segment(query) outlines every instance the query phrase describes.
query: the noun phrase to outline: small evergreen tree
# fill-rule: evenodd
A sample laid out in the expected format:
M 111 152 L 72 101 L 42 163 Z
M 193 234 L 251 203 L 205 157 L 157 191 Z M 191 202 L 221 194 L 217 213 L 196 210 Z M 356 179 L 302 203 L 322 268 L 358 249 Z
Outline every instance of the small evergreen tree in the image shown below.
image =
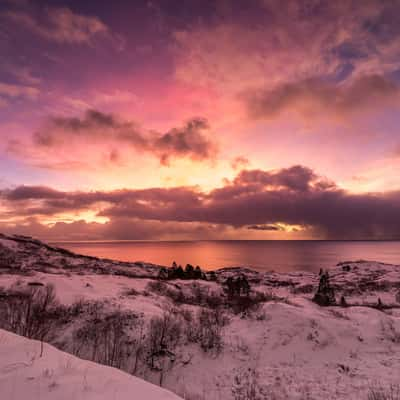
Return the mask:
M 201 279 L 203 278 L 203 274 L 200 267 L 198 266 L 197 265 L 194 271 L 194 279 Z
M 232 277 L 228 277 L 224 284 L 224 291 L 226 292 L 228 299 L 230 299 L 234 298 L 235 292 L 235 282 L 233 278 Z
M 193 279 L 194 277 L 194 268 L 191 264 L 187 264 L 185 268 L 185 278 L 188 279 Z
M 328 306 L 336 304 L 334 289 L 330 284 L 329 278 L 329 274 L 327 271 L 323 271 L 320 275 L 320 279 L 318 289 L 313 298 L 314 302 L 321 306 Z
M 181 265 L 180 265 L 176 268 L 175 273 L 175 278 L 178 279 L 184 279 L 185 277 L 185 273 Z

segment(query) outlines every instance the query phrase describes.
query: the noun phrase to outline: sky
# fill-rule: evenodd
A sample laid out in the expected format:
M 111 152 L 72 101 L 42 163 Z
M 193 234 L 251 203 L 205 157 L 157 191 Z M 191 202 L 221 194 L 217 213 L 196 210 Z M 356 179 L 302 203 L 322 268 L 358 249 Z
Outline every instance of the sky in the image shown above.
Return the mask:
M 181 0 L 136 1 L 0 0 L 0 232 L 24 234 L 50 240 L 125 240 L 276 239 L 400 239 L 400 0 Z

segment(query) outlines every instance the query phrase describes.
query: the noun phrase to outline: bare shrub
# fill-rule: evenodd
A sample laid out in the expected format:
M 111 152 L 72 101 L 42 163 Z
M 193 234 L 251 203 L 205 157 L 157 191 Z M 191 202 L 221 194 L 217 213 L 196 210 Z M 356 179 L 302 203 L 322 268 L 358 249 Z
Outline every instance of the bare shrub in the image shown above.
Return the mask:
M 182 315 L 186 324 L 185 325 L 185 332 L 188 342 L 198 343 L 205 352 L 213 351 L 217 353 L 221 350 L 223 344 L 221 331 L 222 327 L 228 323 L 228 320 L 221 308 L 210 310 L 206 308 L 201 308 L 196 315 L 186 310 Z
M 400 303 L 400 290 L 398 290 L 395 296 L 395 299 L 397 303 Z
M 157 280 L 152 280 L 146 285 L 146 289 L 147 291 L 162 295 L 166 295 L 165 294 L 167 288 L 167 284 L 161 281 Z
M 198 321 L 195 315 L 190 311 L 186 309 L 184 309 L 181 313 L 184 323 L 184 334 L 188 342 L 193 343 L 197 343 L 199 338 L 199 334 Z
M 205 299 L 205 305 L 209 307 L 210 308 L 215 309 L 220 307 L 223 306 L 224 302 L 224 300 L 222 296 L 217 293 L 210 291 Z
M 135 314 L 118 310 L 104 314 L 104 306 L 98 303 L 94 303 L 87 306 L 88 318 L 81 327 L 74 332 L 74 341 L 75 347 L 73 351 L 75 354 L 102 364 L 122 369 L 126 367 L 129 358 L 132 352 L 132 343 L 129 332 L 136 324 L 138 318 Z
M 166 357 L 173 361 L 175 356 L 173 352 L 181 337 L 181 325 L 180 321 L 172 311 L 167 311 L 160 317 L 155 317 L 151 319 L 148 331 L 148 363 L 150 368 L 154 370 L 161 370 L 162 368 L 160 365 L 161 360 Z
M 69 316 L 73 317 L 77 317 L 83 313 L 85 309 L 85 301 L 82 299 L 80 299 L 76 301 L 71 305 L 70 306 L 68 312 Z
M 238 372 L 234 377 L 232 388 L 232 394 L 234 400 L 263 400 L 271 398 L 265 390 L 262 386 L 259 381 L 259 375 L 257 371 L 253 368 L 249 368 Z
M 314 285 L 310 284 L 302 284 L 304 285 L 299 285 L 292 288 L 291 291 L 294 294 L 308 294 L 313 292 L 314 290 Z
M 225 324 L 224 318 L 219 310 L 209 310 L 202 308 L 198 314 L 198 322 L 197 320 L 198 332 L 197 339 L 201 347 L 205 352 L 212 351 L 218 353 L 222 350 L 223 343 L 221 331 L 222 326 Z
M 262 304 L 269 301 L 274 301 L 278 300 L 281 301 L 283 300 L 275 296 L 271 293 L 266 293 L 257 291 L 253 291 L 247 296 L 238 296 L 233 298 L 228 301 L 228 305 L 229 305 L 235 314 L 251 315 L 252 312 L 258 311 Z
M 223 299 L 219 294 L 212 291 L 207 287 L 196 282 L 189 286 L 183 288 L 175 284 L 170 284 L 160 280 L 149 282 L 146 288 L 149 291 L 169 298 L 177 305 L 184 304 L 206 306 L 212 308 L 223 306 Z
M 128 288 L 130 289 L 126 289 L 123 293 L 123 295 L 132 297 L 136 296 L 140 294 L 137 290 L 133 288 Z
M 99 332 L 100 336 L 99 346 L 100 350 L 100 362 L 106 365 L 121 368 L 126 356 L 126 351 L 127 337 L 124 331 L 127 315 L 120 312 L 116 312 L 105 317 L 102 323 L 97 328 Z
M 169 284 L 159 280 L 155 280 L 148 283 L 145 289 L 151 293 L 154 293 L 162 296 L 169 297 L 174 303 L 179 304 L 189 304 L 190 302 L 184 295 L 181 289 L 176 285 L 173 286 Z
M 201 285 L 196 282 L 194 282 L 191 286 L 191 290 L 193 298 L 193 303 L 199 305 L 203 303 L 207 294 L 207 290 L 205 290 Z
M 52 327 L 65 313 L 65 309 L 59 305 L 56 299 L 55 291 L 53 285 L 39 286 L 35 285 L 24 289 L 12 290 L 5 292 L 3 291 L 1 295 L 0 312 L 0 327 L 26 337 L 40 340 L 44 340 L 51 333 Z
M 185 304 L 192 304 L 192 300 L 190 296 L 189 295 L 185 295 L 181 288 L 167 288 L 165 295 L 171 299 L 176 305 Z
M 142 318 L 138 318 L 136 325 L 136 334 L 131 339 L 129 345 L 129 356 L 131 361 L 130 372 L 135 376 L 138 372 L 139 366 L 144 359 L 145 355 L 145 349 L 146 351 L 145 342 L 146 336 L 144 332 L 144 328 L 145 324 Z
M 209 307 L 210 308 L 217 308 L 223 306 L 223 299 L 220 294 L 212 290 L 208 287 L 196 282 L 192 284 L 191 289 L 193 295 L 193 299 L 192 304 Z
M 389 387 L 385 388 L 379 385 L 375 385 L 369 388 L 368 394 L 367 395 L 367 399 L 370 400 L 400 400 L 400 385 L 398 384 L 391 384 Z
M 381 329 L 383 337 L 387 340 L 397 344 L 400 343 L 400 331 L 397 330 L 394 324 L 393 320 L 389 320 L 385 321 L 381 320 Z

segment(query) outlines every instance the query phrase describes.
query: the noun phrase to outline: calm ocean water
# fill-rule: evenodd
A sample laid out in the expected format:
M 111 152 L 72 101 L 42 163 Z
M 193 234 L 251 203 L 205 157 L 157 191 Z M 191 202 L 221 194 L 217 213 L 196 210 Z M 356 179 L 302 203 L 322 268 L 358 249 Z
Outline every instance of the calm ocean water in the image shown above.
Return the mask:
M 230 266 L 245 266 L 261 271 L 284 271 L 307 270 L 318 271 L 320 267 L 334 266 L 339 262 L 359 259 L 379 261 L 396 264 L 400 264 L 400 242 L 394 241 L 237 241 L 189 241 L 169 242 L 147 241 L 129 241 L 115 242 L 59 242 L 55 244 L 77 253 L 126 261 L 143 261 L 170 266 L 174 260 L 179 264 L 185 265 L 188 263 L 200 266 L 205 269 L 213 269 Z

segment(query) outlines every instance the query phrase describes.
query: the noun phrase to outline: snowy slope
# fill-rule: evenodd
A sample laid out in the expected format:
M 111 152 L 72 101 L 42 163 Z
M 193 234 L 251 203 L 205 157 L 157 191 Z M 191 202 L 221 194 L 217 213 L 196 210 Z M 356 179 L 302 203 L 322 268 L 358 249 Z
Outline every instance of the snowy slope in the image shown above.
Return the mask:
M 135 277 L 154 276 L 159 272 L 159 266 L 148 263 L 138 262 L 132 263 L 75 254 L 67 250 L 51 246 L 36 239 L 28 237 L 16 235 L 11 236 L 0 233 L 0 269 L 7 269 L 14 272 L 24 272 L 37 270 L 54 273 L 64 273 L 68 271 L 78 272 L 83 270 L 97 273 L 122 275 Z
M 162 282 L 152 279 L 156 274 L 156 266 L 136 265 L 123 265 L 116 261 L 92 259 L 49 248 L 45 244 L 0 236 L 0 288 L 23 290 L 33 283 L 50 284 L 54 286 L 59 301 L 66 306 L 78 300 L 106 303 L 104 311 L 121 310 L 133 313 L 147 322 L 155 316 L 162 316 L 165 311 L 173 309 L 181 324 L 181 337 L 174 349 L 174 365 L 162 376 L 159 370 L 139 369 L 137 375 L 154 384 L 159 384 L 186 399 L 195 400 L 242 400 L 241 391 L 255 386 L 261 395 L 255 399 L 289 400 L 367 400 L 370 387 L 388 387 L 400 383 L 400 266 L 375 262 L 357 261 L 340 264 L 330 270 L 331 284 L 335 289 L 337 302 L 343 295 L 349 307 L 319 307 L 310 300 L 318 287 L 319 275 L 311 272 L 276 273 L 272 272 L 261 273 L 239 268 L 227 268 L 216 271 L 217 282 L 181 280 Z M 184 332 L 191 326 L 181 318 L 188 310 L 195 317 L 202 308 L 208 306 L 203 303 L 176 301 L 168 292 L 182 292 L 189 298 L 198 292 L 199 287 L 223 297 L 221 285 L 227 278 L 240 274 L 246 275 L 254 291 L 274 294 L 249 315 L 237 314 L 223 304 L 222 313 L 228 322 L 221 328 L 222 344 L 220 352 L 205 352 L 198 343 L 187 340 Z M 50 342 L 63 350 L 74 352 L 73 332 L 85 323 L 87 316 L 83 312 L 52 335 Z M 38 388 L 53 387 L 50 378 Z M 18 268 L 11 268 L 8 259 L 15 260 Z M 377 308 L 378 298 L 386 308 Z M 159 291 L 154 283 L 161 285 L 164 291 Z M 119 394 L 108 398 L 124 399 Z M 26 363 L 29 357 L 22 351 Z M 133 273 L 121 274 L 122 269 Z M 81 380 L 76 386 L 85 387 Z M 87 366 L 92 364 L 77 360 Z M 4 347 L 0 336 L 0 348 Z M 69 392 L 70 399 L 75 393 Z
M 0 329 L 0 399 L 5 400 L 55 400 L 113 400 L 179 400 L 179 397 L 165 390 L 116 369 L 103 366 L 87 361 L 82 360 L 56 349 L 48 344 L 44 344 L 42 356 L 40 342 L 27 339 Z

